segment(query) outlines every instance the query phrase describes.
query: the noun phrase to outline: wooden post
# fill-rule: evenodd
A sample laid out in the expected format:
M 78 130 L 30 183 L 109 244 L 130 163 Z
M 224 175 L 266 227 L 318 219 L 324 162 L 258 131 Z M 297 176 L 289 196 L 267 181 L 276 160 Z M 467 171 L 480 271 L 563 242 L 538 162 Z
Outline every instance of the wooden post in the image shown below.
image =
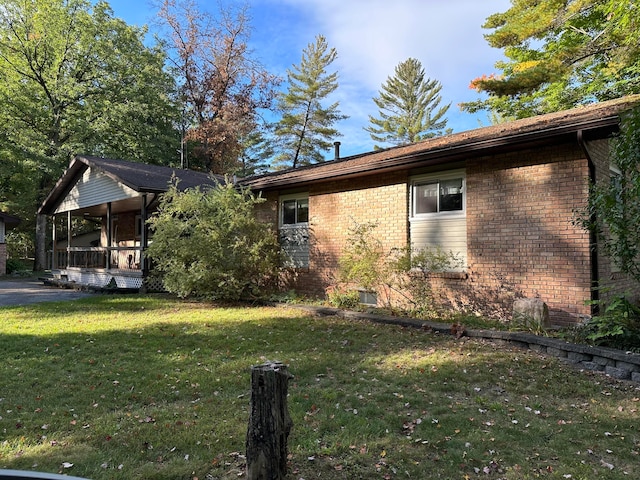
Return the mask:
M 285 478 L 287 469 L 287 440 L 293 424 L 289 414 L 287 400 L 288 382 L 292 376 L 285 365 L 279 362 L 269 362 L 251 368 L 251 387 L 250 414 L 246 445 L 247 476 L 248 480 L 280 480 Z

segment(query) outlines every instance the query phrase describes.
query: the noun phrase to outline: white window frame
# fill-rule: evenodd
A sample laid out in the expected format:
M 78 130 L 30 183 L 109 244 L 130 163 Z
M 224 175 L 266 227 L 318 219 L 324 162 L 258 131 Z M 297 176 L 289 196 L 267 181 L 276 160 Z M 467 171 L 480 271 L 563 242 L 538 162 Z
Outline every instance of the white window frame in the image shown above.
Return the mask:
M 308 221 L 304 222 L 291 223 L 287 224 L 284 223 L 284 205 L 285 201 L 297 200 L 295 201 L 303 200 L 307 200 L 307 207 L 309 204 L 309 197 L 308 193 L 299 193 L 297 194 L 292 194 L 284 195 L 280 196 L 279 201 L 279 224 L 280 228 L 294 228 L 301 227 L 310 225 Z
M 431 219 L 449 217 L 462 217 L 466 215 L 466 199 L 467 195 L 466 188 L 466 173 L 464 169 L 460 169 L 443 172 L 416 176 L 411 179 L 410 200 L 410 218 L 418 220 L 421 219 Z M 437 183 L 443 181 L 461 179 L 462 181 L 462 210 L 443 211 L 424 213 L 416 213 L 416 189 L 419 185 Z

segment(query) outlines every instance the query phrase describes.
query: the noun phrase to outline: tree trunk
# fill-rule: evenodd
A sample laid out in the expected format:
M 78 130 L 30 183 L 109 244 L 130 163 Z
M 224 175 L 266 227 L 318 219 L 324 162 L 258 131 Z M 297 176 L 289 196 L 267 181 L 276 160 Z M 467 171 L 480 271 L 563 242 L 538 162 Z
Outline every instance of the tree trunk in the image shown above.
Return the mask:
M 35 243 L 35 248 L 34 271 L 42 271 L 51 267 L 46 264 L 46 230 L 47 222 L 46 215 L 38 214 L 36 220 Z
M 247 475 L 248 480 L 280 480 L 285 478 L 287 470 L 287 440 L 293 424 L 288 411 L 287 399 L 288 381 L 292 378 L 286 366 L 278 362 L 271 362 L 251 367 L 251 391 L 250 414 L 246 445 Z

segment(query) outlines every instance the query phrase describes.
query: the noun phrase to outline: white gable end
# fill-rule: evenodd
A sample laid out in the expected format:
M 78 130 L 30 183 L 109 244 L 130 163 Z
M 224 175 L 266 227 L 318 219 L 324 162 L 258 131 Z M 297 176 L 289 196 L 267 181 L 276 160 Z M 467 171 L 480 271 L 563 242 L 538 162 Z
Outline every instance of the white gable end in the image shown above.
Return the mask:
M 55 211 L 56 215 L 60 213 L 126 199 L 131 198 L 138 197 L 139 193 L 123 184 L 116 181 L 99 171 L 95 171 L 92 169 L 87 169 L 82 176 L 62 201 Z

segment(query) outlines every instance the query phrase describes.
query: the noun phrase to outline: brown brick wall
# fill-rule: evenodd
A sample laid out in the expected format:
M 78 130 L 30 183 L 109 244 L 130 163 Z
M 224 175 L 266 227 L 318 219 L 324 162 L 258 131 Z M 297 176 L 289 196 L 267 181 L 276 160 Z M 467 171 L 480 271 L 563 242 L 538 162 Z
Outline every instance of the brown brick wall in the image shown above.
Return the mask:
M 347 244 L 350 231 L 355 225 L 373 222 L 378 224 L 373 234 L 381 240 L 385 251 L 406 245 L 408 237 L 408 185 L 406 173 L 381 175 L 364 179 L 336 182 L 314 188 L 310 192 L 309 202 L 312 245 L 310 263 L 310 276 L 308 284 L 314 291 L 323 290 L 332 283 L 338 264 L 338 258 Z
M 338 181 L 314 186 L 309 190 L 310 264 L 308 269 L 299 269 L 290 272 L 287 279 L 289 287 L 295 288 L 299 293 L 316 296 L 324 294 L 327 287 L 333 284 L 340 254 L 347 243 L 350 230 L 356 223 L 376 222 L 378 226 L 373 233 L 382 240 L 385 250 L 406 245 L 408 236 L 408 178 L 405 172 L 361 179 Z M 285 194 L 289 191 L 266 193 L 267 202 L 259 206 L 257 210 L 258 218 L 276 224 L 278 216 L 277 211 L 277 200 L 280 193 Z
M 575 212 L 586 204 L 588 193 L 588 163 L 578 146 L 566 146 L 519 152 L 497 158 L 487 157 L 470 160 L 467 165 L 467 216 L 469 269 L 470 279 L 479 288 L 492 292 L 511 289 L 515 295 L 540 298 L 548 304 L 555 323 L 575 323 L 581 316 L 590 314 L 590 308 L 584 304 L 590 297 L 590 257 L 588 232 L 573 224 Z
M 552 321 L 558 324 L 574 323 L 590 313 L 590 307 L 584 303 L 591 298 L 590 235 L 574 223 L 575 213 L 586 205 L 589 183 L 588 160 L 576 143 L 494 156 L 468 159 L 466 171 L 467 207 L 468 277 L 437 278 L 435 282 L 453 306 L 509 317 L 514 296 L 539 297 L 549 305 Z M 409 175 L 407 171 L 364 179 L 354 179 L 313 186 L 309 191 L 310 223 L 312 243 L 309 269 L 298 270 L 292 286 L 302 293 L 321 296 L 332 282 L 339 256 L 347 241 L 350 227 L 356 222 L 379 222 L 376 233 L 387 249 L 403 246 L 408 242 L 408 215 Z M 278 192 L 268 193 L 268 202 L 260 207 L 260 216 L 276 221 Z

